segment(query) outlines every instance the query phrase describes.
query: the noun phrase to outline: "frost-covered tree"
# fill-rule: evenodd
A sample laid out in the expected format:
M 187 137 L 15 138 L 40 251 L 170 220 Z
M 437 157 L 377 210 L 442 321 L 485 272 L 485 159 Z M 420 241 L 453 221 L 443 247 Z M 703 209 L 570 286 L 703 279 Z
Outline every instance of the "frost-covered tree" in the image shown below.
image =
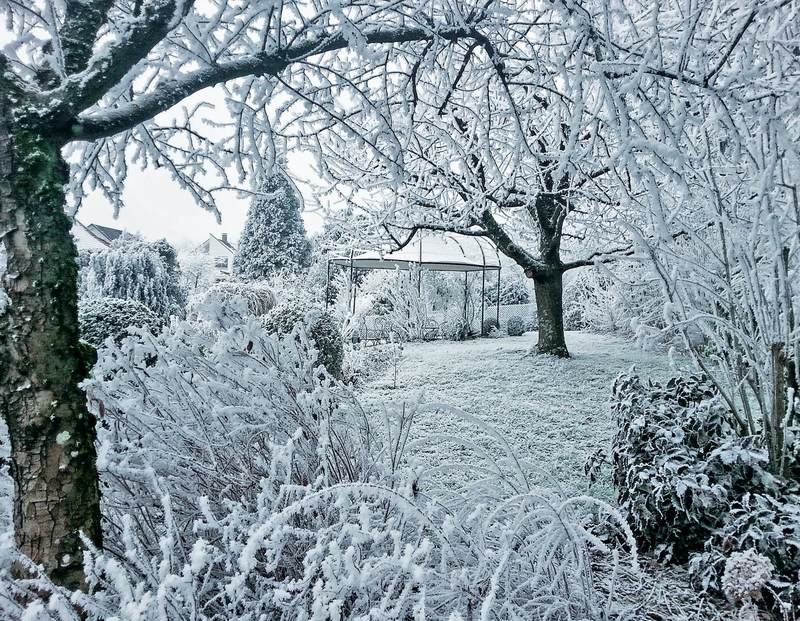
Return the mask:
M 165 169 L 198 203 L 216 213 L 216 192 L 247 188 L 248 180 L 260 179 L 274 166 L 273 123 L 277 102 L 287 114 L 292 102 L 318 110 L 331 109 L 332 98 L 319 91 L 321 83 L 334 91 L 346 84 L 363 84 L 366 100 L 379 101 L 363 77 L 391 76 L 393 65 L 435 61 L 452 62 L 448 47 L 462 37 L 492 37 L 498 23 L 508 23 L 507 7 L 475 1 L 444 5 L 434 0 L 321 1 L 289 0 L 277 4 L 236 0 L 95 0 L 1 1 L 2 22 L 10 39 L 0 55 L 0 228 L 9 263 L 4 285 L 10 299 L 0 320 L 0 409 L 11 433 L 15 537 L 20 548 L 63 583 L 81 579 L 79 530 L 98 545 L 101 541 L 99 492 L 95 463 L 94 418 L 86 413 L 85 398 L 78 385 L 87 372 L 80 350 L 77 310 L 75 249 L 68 210 L 74 212 L 86 191 L 99 190 L 119 209 L 129 163 Z M 216 111 L 210 124 L 208 94 L 211 87 L 227 112 Z M 366 109 L 341 118 L 331 110 L 330 122 L 352 124 Z M 173 108 L 199 91 L 205 92 L 178 110 Z M 310 128 L 299 114 L 296 126 Z M 355 132 L 352 141 L 369 141 Z
M 744 436 L 760 436 L 768 452 L 771 471 L 776 475 L 793 479 L 800 448 L 795 429 L 800 421 L 800 203 L 800 151 L 800 125 L 797 114 L 800 93 L 780 96 L 774 92 L 769 98 L 743 101 L 725 108 L 727 131 L 712 125 L 690 135 L 684 155 L 696 171 L 684 179 L 691 191 L 674 195 L 653 207 L 651 226 L 660 233 L 649 237 L 642 228 L 634 228 L 638 256 L 650 266 L 663 291 L 664 301 L 661 321 L 682 337 L 682 345 L 714 383 L 730 410 L 730 425 Z M 711 102 L 701 112 L 707 120 L 721 112 L 720 104 Z M 784 58 L 786 68 L 800 77 L 800 59 Z M 666 187 L 671 180 L 658 179 Z
M 282 170 L 267 178 L 261 186 L 259 194 L 250 207 L 234 260 L 233 271 L 235 277 L 248 281 L 265 280 L 281 272 L 292 272 L 308 268 L 311 261 L 311 246 L 307 237 L 301 214 L 302 206 L 298 190 Z
M 215 267 L 213 257 L 206 253 L 191 251 L 178 253 L 178 261 L 181 272 L 181 284 L 189 298 L 198 293 L 204 291 L 216 281 L 218 271 Z
M 729 108 L 736 109 L 746 98 L 785 100 L 776 108 L 788 113 L 794 100 L 797 58 L 783 43 L 797 37 L 793 3 L 744 3 L 724 1 L 702 9 L 692 2 L 676 0 L 654 3 L 558 2 L 528 3 L 526 28 L 509 27 L 499 39 L 462 41 L 453 46 L 461 51 L 456 63 L 445 65 L 412 64 L 398 68 L 389 109 L 383 107 L 358 127 L 384 146 L 384 156 L 350 146 L 348 129 L 337 126 L 321 141 L 326 171 L 344 198 L 372 215 L 384 239 L 402 247 L 416 229 L 444 230 L 488 237 L 533 280 L 539 316 L 539 352 L 567 356 L 563 327 L 563 281 L 565 272 L 632 253 L 632 237 L 622 222 L 641 225 L 648 211 L 670 193 L 684 193 L 688 187 L 680 180 L 694 172 L 684 154 L 687 131 L 714 124 L 713 141 L 726 140 Z M 717 102 L 715 115 L 702 114 L 703 103 Z M 347 117 L 350 103 L 341 101 L 340 116 Z M 779 66 L 763 75 L 751 68 Z
M 88 255 L 88 264 L 82 271 L 83 288 L 88 298 L 102 298 L 106 297 L 133 300 L 143 304 L 164 319 L 172 315 L 183 316 L 186 304 L 186 293 L 180 282 L 180 271 L 174 249 L 165 239 L 150 243 L 137 236 L 123 234 L 105 250 Z

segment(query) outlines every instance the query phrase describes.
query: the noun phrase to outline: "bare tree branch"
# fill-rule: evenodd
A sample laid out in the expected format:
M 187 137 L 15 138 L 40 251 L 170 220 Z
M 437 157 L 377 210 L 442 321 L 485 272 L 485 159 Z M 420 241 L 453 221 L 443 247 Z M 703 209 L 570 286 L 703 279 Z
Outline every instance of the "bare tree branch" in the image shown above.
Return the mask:
M 174 0 L 161 0 L 161 2 L 147 4 L 138 18 L 132 21 L 120 42 L 106 51 L 88 60 L 88 65 L 85 71 L 71 76 L 59 87 L 45 94 L 49 98 L 64 102 L 52 113 L 53 121 L 57 124 L 68 122 L 70 118 L 95 104 L 114 86 L 141 60 L 175 27 L 180 23 L 180 18 L 191 9 L 195 0 L 189 0 L 179 3 Z M 178 14 L 179 8 L 182 14 Z
M 114 0 L 97 0 L 89 3 L 79 0 L 67 0 L 64 24 L 61 30 L 60 35 L 64 58 L 64 70 L 68 76 L 85 70 L 91 55 L 98 31 L 103 24 L 112 5 Z
M 282 51 L 249 55 L 233 61 L 212 65 L 188 74 L 185 78 L 158 84 L 147 94 L 116 108 L 81 115 L 70 127 L 70 138 L 74 140 L 90 140 L 113 135 L 139 124 L 168 109 L 195 92 L 214 85 L 250 75 L 264 75 L 275 76 L 292 64 L 310 56 L 343 49 L 349 45 L 344 33 L 338 32 L 331 35 L 326 42 L 310 41 L 301 43 Z M 437 31 L 420 28 L 399 28 L 395 30 L 377 30 L 364 32 L 364 39 L 371 44 L 405 43 L 435 39 L 453 40 L 474 36 L 474 29 L 465 26 L 444 29 Z

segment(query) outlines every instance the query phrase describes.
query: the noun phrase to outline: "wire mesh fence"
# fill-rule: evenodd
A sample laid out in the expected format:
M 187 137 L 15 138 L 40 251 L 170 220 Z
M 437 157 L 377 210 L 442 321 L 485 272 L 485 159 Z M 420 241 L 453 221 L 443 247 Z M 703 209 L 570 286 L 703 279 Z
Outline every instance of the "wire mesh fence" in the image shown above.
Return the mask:
M 434 340 L 440 338 L 447 338 L 451 335 L 454 325 L 463 323 L 464 317 L 464 309 L 449 308 L 443 311 L 433 311 L 421 318 L 415 317 L 413 322 L 409 321 L 414 327 L 396 325 L 397 320 L 386 315 L 369 314 L 363 317 L 361 330 L 357 334 L 358 339 L 366 342 L 418 340 Z M 526 330 L 536 330 L 536 306 L 532 303 L 527 304 L 501 305 L 498 311 L 496 306 L 486 306 L 483 315 L 484 321 L 499 318 L 499 330 L 505 333 L 509 318 L 516 317 L 521 318 Z M 467 308 L 467 323 L 472 334 L 482 334 L 480 309 Z M 414 334 L 409 338 L 409 331 Z

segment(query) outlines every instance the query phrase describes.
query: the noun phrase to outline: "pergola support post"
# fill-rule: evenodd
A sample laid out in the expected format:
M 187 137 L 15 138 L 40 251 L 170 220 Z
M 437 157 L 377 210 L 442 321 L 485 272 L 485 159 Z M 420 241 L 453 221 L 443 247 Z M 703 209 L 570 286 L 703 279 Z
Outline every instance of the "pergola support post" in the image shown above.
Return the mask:
M 481 303 L 481 334 L 485 336 L 484 332 L 485 310 L 485 295 L 486 273 L 485 265 L 482 271 Z
M 326 312 L 329 308 L 330 294 L 330 289 L 331 267 L 331 261 L 332 260 L 328 259 L 326 269 L 326 277 L 325 300 L 325 306 Z
M 498 326 L 498 330 L 500 325 L 499 319 L 500 315 L 500 294 L 501 272 L 501 267 L 498 267 L 497 273 L 496 296 L 496 319 Z
M 349 276 L 350 292 L 352 301 L 351 312 L 355 313 L 356 294 L 356 290 L 354 278 L 354 252 L 351 248 L 350 255 L 350 265 Z
M 418 297 L 421 297 L 421 288 L 422 270 L 423 262 L 422 241 L 422 237 L 420 234 L 419 241 L 419 263 L 418 280 L 417 285 L 418 283 Z
M 464 319 L 465 325 L 467 322 L 467 315 L 468 293 L 468 273 L 466 270 L 464 273 L 464 306 L 463 311 L 464 315 Z

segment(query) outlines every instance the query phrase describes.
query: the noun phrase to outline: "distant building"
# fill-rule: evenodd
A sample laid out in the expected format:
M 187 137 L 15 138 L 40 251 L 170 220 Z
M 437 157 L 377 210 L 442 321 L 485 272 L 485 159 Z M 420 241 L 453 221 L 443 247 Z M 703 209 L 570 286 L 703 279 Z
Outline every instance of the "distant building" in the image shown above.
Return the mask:
M 233 268 L 233 262 L 236 249 L 233 245 L 229 243 L 227 234 L 223 233 L 220 238 L 210 234 L 209 237 L 204 243 L 197 247 L 196 252 L 212 256 L 214 268 L 218 271 L 218 280 L 230 278 Z
M 92 234 L 104 240 L 109 244 L 120 236 L 124 231 L 114 228 L 95 224 L 91 224 L 86 227 Z
M 104 237 L 99 236 L 88 227 L 76 220 L 73 224 L 71 232 L 79 251 L 86 250 L 102 250 L 108 247 L 110 242 Z

